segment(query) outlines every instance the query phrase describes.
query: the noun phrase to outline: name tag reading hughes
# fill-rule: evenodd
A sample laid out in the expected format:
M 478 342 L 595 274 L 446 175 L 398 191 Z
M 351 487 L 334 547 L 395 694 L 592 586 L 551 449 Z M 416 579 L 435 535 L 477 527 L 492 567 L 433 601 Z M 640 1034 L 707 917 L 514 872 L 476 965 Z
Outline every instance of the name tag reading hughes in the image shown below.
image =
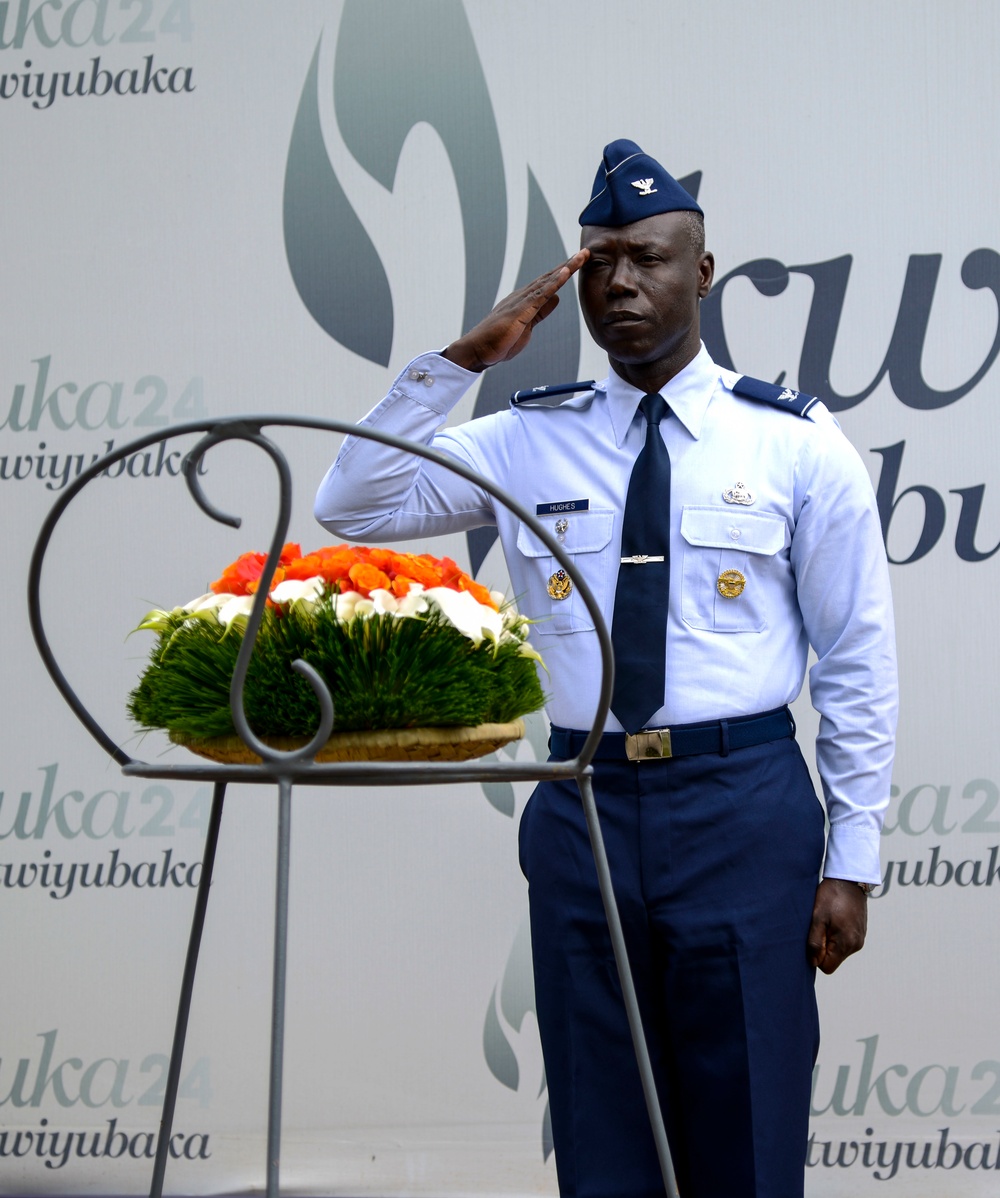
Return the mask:
M 589 511 L 589 498 L 549 503 L 541 503 L 536 505 L 536 515 L 544 515 L 571 512 Z

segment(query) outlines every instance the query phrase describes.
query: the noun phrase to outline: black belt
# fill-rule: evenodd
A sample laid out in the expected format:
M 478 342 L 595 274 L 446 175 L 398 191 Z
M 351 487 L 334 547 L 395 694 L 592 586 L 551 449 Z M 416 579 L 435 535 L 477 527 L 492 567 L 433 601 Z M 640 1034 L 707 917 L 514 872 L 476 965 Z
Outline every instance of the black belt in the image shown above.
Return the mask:
M 787 706 L 760 714 L 708 722 L 677 725 L 668 728 L 648 729 L 635 734 L 610 732 L 603 735 L 594 754 L 594 760 L 622 760 L 641 761 L 710 753 L 726 755 L 732 750 L 749 747 L 795 736 L 795 722 Z M 589 733 L 552 725 L 549 744 L 552 757 L 567 760 L 578 755 Z

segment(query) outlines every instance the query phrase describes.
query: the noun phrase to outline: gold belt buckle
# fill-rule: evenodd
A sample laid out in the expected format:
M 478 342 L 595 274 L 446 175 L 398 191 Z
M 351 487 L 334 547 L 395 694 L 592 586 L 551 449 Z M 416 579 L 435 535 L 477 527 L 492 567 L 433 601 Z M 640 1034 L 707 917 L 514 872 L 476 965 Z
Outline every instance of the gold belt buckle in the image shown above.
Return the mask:
M 672 757 L 671 738 L 671 733 L 669 728 L 644 730 L 635 734 L 626 734 L 625 739 L 626 756 L 631 761 L 641 761 L 668 758 Z

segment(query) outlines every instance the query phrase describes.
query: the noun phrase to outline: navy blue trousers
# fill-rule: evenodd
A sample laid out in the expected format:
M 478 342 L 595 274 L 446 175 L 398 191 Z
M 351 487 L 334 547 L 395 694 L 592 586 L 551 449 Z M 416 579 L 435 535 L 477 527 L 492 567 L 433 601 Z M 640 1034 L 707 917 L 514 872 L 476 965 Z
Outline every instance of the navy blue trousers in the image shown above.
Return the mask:
M 718 755 L 709 754 L 651 762 L 596 762 L 594 779 L 596 799 L 682 1198 L 802 1198 L 811 1073 L 819 1042 L 813 971 L 806 960 L 806 938 L 823 854 L 824 817 L 796 742 L 787 739 Z M 662 1198 L 663 1190 L 577 785 L 571 782 L 541 782 L 525 809 L 520 828 L 521 866 L 528 880 L 537 1010 L 548 1086 L 559 1188 L 564 1198 Z

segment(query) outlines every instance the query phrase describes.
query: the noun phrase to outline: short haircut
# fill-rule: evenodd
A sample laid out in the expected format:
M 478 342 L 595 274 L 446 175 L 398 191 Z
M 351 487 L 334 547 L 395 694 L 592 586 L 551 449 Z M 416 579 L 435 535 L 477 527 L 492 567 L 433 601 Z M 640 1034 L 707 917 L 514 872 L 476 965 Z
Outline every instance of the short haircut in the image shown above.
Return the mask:
M 696 255 L 702 255 L 705 251 L 705 236 L 704 219 L 702 213 L 691 211 L 684 211 L 678 214 L 683 218 L 683 223 L 690 240 L 691 246 Z

